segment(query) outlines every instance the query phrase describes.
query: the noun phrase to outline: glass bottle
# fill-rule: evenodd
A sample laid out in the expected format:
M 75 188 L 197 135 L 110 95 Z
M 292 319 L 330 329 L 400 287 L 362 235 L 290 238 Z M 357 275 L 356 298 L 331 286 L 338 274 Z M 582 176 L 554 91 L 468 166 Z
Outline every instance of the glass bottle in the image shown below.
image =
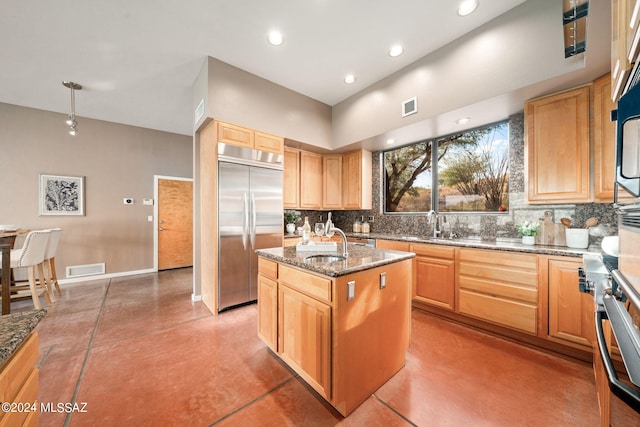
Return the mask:
M 367 220 L 364 219 L 364 216 L 361 228 L 362 233 L 367 234 L 370 232 L 370 225 Z
M 302 243 L 304 244 L 308 244 L 310 240 L 311 236 L 311 228 L 308 219 L 305 215 L 304 224 L 302 228 Z

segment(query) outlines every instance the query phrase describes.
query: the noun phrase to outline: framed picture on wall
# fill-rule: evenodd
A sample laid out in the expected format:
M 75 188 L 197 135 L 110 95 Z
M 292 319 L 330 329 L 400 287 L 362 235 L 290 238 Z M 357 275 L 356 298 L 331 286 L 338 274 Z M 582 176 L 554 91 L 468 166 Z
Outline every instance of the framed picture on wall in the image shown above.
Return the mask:
M 84 177 L 80 176 L 67 176 L 40 174 L 40 195 L 39 199 L 40 215 L 84 215 Z

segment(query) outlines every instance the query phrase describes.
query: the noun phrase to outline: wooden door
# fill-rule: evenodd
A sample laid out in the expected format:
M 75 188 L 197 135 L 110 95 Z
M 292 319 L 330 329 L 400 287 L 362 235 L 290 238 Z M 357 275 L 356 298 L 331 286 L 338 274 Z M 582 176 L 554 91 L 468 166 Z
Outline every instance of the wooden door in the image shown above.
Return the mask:
M 548 264 L 549 278 L 549 336 L 590 347 L 594 337 L 595 325 L 594 327 L 593 311 L 594 303 L 591 295 L 580 292 L 578 286 L 578 267 L 583 266 L 580 258 L 573 259 L 569 258 L 565 260 L 550 259 Z
M 586 85 L 578 88 L 530 101 L 525 104 L 526 165 L 527 169 L 526 182 L 528 189 L 528 203 L 586 202 L 590 201 L 590 143 L 589 139 L 590 113 L 590 86 Z
M 298 373 L 301 377 L 325 398 L 331 399 L 331 307 L 281 284 L 278 291 L 278 353 L 283 360 Z
M 327 155 L 323 157 L 323 196 L 322 205 L 323 209 L 338 209 L 342 208 L 342 155 Z
M 192 266 L 193 262 L 193 181 L 158 179 L 158 269 L 161 270 Z
M 305 209 L 321 209 L 322 205 L 322 155 L 301 150 L 300 155 L 300 208 Z
M 286 147 L 284 149 L 284 155 L 283 186 L 283 207 L 286 209 L 294 209 L 299 208 L 300 182 L 300 151 Z

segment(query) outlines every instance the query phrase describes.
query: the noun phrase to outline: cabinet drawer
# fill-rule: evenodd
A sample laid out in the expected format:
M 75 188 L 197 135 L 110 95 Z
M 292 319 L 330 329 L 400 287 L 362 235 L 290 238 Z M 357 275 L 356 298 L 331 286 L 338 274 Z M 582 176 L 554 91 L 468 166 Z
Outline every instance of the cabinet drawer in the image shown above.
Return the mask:
M 537 331 L 537 306 L 510 300 L 488 296 L 464 290 L 460 290 L 459 295 L 459 311 L 462 313 L 515 329 L 527 332 L 535 335 Z
M 423 244 L 411 244 L 411 251 L 414 252 L 418 256 L 425 256 L 432 257 L 449 259 L 453 259 L 455 255 L 455 248 L 446 246 Z
M 523 269 L 537 271 L 538 265 L 537 255 L 533 254 L 522 254 L 511 252 L 500 252 L 492 250 L 467 249 L 465 248 L 460 250 L 460 259 L 461 263 L 465 261 L 474 262 L 484 265 L 488 264 L 498 266 L 500 265 L 512 268 Z
M 258 257 L 258 269 L 259 273 L 267 277 L 274 279 L 278 279 L 278 263 L 261 257 Z
M 332 283 L 329 279 L 321 277 L 293 268 L 281 264 L 279 274 L 280 281 L 290 287 L 308 295 L 330 303 L 332 300 Z
M 3 367 L 0 373 L 0 401 L 5 402 L 13 402 L 18 392 L 29 376 L 34 368 L 38 357 L 38 343 L 37 332 L 33 332 Z

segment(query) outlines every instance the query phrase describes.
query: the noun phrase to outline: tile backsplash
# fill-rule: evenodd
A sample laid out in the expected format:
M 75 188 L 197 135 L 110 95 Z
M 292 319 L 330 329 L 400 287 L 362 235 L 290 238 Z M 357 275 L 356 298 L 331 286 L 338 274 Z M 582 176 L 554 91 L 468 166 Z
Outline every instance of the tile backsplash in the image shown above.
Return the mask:
M 599 245 L 603 236 L 618 234 L 615 212 L 612 203 L 530 205 L 526 203 L 524 179 L 524 113 L 519 113 L 509 117 L 510 140 L 509 191 L 509 211 L 502 213 L 477 213 L 441 214 L 446 224 L 443 228 L 452 232 L 461 237 L 478 237 L 484 240 L 495 240 L 499 238 L 519 238 L 515 226 L 525 221 L 537 221 L 543 219 L 545 211 L 551 211 L 554 222 L 559 222 L 561 218 L 568 217 L 577 228 L 584 227 L 585 220 L 590 217 L 599 218 L 599 225 L 590 228 L 590 245 Z M 373 175 L 373 209 L 358 211 L 332 211 L 333 221 L 339 228 L 350 232 L 356 219 L 374 217 L 374 221 L 370 224 L 371 232 L 421 236 L 432 235 L 433 229 L 426 214 L 383 214 L 383 203 L 381 195 L 382 159 L 381 152 L 374 152 L 372 165 Z M 309 216 L 310 224 L 327 221 L 327 211 L 300 211 L 302 216 Z

